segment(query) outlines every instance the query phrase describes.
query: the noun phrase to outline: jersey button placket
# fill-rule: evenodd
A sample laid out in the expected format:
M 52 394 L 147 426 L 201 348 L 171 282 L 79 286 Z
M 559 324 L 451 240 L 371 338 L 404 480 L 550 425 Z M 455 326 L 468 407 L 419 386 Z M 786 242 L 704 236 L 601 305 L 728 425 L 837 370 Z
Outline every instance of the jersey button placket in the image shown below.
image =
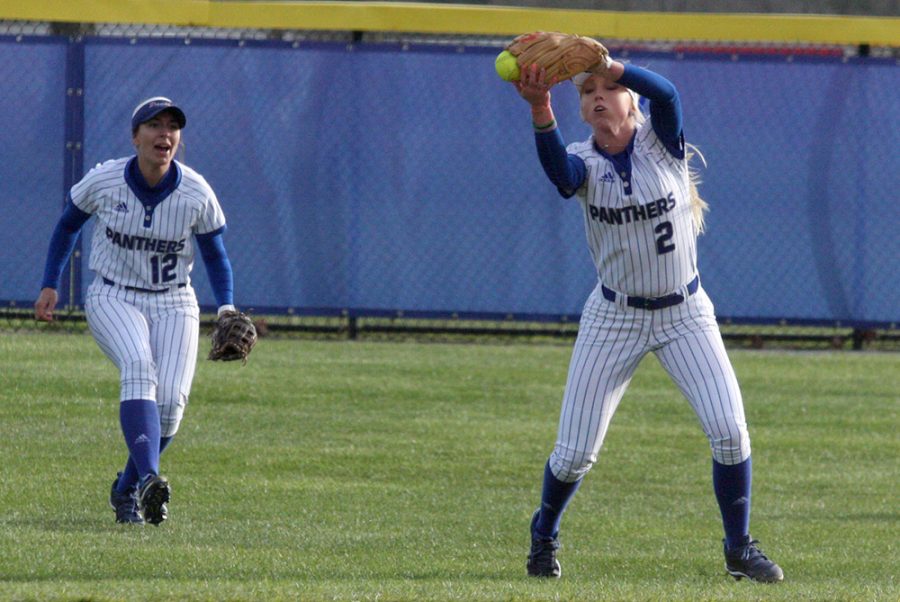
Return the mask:
M 630 196 L 632 193 L 630 180 L 626 171 L 621 171 L 619 174 L 622 180 L 623 184 L 623 190 L 625 194 Z

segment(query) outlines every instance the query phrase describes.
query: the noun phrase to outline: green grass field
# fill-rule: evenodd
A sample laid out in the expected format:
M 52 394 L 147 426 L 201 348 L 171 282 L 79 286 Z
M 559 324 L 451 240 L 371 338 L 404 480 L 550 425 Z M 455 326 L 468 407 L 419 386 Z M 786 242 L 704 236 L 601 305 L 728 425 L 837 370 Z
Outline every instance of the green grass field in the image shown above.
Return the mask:
M 87 334 L 0 332 L 0 600 L 37 600 L 887 600 L 900 600 L 899 354 L 732 352 L 743 390 L 754 450 L 753 534 L 786 572 L 786 582 L 772 586 L 735 581 L 724 573 L 718 512 L 711 490 L 709 448 L 688 405 L 653 358 L 646 358 L 614 420 L 602 455 L 570 507 L 561 533 L 563 579 L 549 583 L 524 576 L 530 514 L 538 503 L 543 465 L 552 446 L 569 353 L 569 346 L 327 342 L 263 339 L 247 366 L 201 361 L 183 427 L 162 461 L 174 489 L 169 521 L 157 528 L 117 526 L 107 500 L 110 483 L 126 458 L 118 426 L 117 373 Z

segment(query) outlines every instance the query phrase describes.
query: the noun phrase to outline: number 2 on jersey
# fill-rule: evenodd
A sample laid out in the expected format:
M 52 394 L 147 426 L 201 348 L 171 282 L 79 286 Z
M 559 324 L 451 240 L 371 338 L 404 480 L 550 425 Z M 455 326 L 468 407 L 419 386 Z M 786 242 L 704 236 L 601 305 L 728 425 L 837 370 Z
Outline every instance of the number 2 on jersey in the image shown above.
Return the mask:
M 656 240 L 657 253 L 661 255 L 675 250 L 675 244 L 669 242 L 672 238 L 674 233 L 672 224 L 668 220 L 657 225 L 654 230 L 658 234 L 660 235 Z
M 170 282 L 176 278 L 175 269 L 177 265 L 178 255 L 173 253 L 162 255 L 154 255 L 150 258 L 152 273 L 152 282 L 155 284 Z

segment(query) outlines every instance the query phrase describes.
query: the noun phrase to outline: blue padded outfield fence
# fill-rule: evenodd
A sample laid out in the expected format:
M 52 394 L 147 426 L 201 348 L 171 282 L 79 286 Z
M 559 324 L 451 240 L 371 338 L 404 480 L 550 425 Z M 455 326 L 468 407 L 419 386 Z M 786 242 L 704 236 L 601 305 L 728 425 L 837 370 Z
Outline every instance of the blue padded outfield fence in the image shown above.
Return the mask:
M 561 199 L 543 175 L 536 156 L 527 106 L 492 70 L 497 46 L 454 44 L 205 39 L 170 37 L 11 35 L 0 38 L 0 66 L 7 116 L 0 184 L 0 304 L 30 307 L 38 293 L 48 241 L 69 187 L 97 162 L 131 154 L 129 115 L 140 99 L 160 94 L 174 98 L 187 112 L 183 160 L 206 176 L 229 218 L 226 245 L 234 267 L 237 304 L 261 314 L 512 319 L 541 321 L 576 320 L 595 281 L 578 203 Z M 900 192 L 900 70 L 894 58 L 643 51 L 631 50 L 626 58 L 669 77 L 682 92 L 686 138 L 705 154 L 701 191 L 709 203 L 708 232 L 700 238 L 700 274 L 720 317 L 737 323 L 837 324 L 863 328 L 895 328 L 900 319 Z M 589 133 L 578 117 L 575 89 L 567 83 L 554 91 L 554 102 L 566 141 L 586 138 Z M 79 307 L 88 282 L 88 226 L 61 291 L 64 303 Z M 203 306 L 214 304 L 201 260 L 192 274 Z

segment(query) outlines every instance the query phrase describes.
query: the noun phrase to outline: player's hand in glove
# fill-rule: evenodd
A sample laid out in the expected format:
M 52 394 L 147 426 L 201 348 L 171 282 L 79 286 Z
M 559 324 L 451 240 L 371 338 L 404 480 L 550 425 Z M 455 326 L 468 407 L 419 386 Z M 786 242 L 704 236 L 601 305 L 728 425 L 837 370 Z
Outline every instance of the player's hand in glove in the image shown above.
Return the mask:
M 556 82 L 547 82 L 544 70 L 534 63 L 529 67 L 521 70 L 520 76 L 517 81 L 512 82 L 521 96 L 534 108 L 546 107 L 549 111 L 551 94 L 550 96 L 550 89 Z
M 225 310 L 220 313 L 211 336 L 212 344 L 208 359 L 216 361 L 228 361 L 241 360 L 245 364 L 250 353 L 257 341 L 257 331 L 250 317 L 242 312 L 235 310 Z
M 544 71 L 547 83 L 555 83 L 569 79 L 576 75 L 587 71 L 601 75 L 605 75 L 612 63 L 609 53 L 602 44 L 590 38 L 571 34 L 539 31 L 518 36 L 505 49 L 516 58 L 516 62 L 522 71 L 535 64 Z

